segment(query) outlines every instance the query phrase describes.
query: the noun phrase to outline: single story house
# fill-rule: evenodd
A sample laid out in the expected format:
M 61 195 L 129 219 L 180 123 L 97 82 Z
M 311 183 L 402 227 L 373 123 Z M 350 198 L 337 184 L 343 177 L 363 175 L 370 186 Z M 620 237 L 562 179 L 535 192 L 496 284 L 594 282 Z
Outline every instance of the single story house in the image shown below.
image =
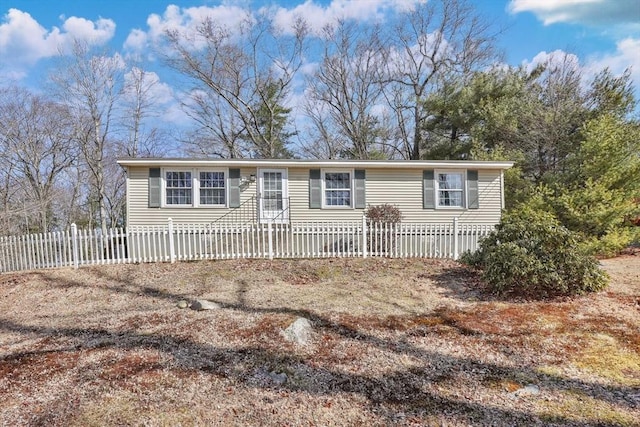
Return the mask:
M 292 160 L 161 158 L 122 158 L 117 161 L 126 170 L 127 226 L 165 225 L 170 217 L 177 224 L 205 224 L 219 222 L 321 222 L 360 220 L 369 205 L 389 204 L 396 205 L 402 212 L 404 222 L 421 223 L 447 223 L 456 218 L 463 222 L 473 224 L 495 224 L 499 222 L 504 204 L 503 173 L 514 164 L 504 161 L 409 161 L 383 160 Z

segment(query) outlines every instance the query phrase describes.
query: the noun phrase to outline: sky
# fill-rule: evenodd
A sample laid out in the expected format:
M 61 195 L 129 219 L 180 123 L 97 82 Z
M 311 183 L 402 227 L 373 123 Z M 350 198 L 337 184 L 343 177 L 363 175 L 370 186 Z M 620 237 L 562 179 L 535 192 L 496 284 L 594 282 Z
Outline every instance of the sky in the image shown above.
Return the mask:
M 144 58 L 148 68 L 158 73 L 160 96 L 169 105 L 169 98 L 176 93 L 169 80 L 161 62 L 152 53 L 152 48 L 166 28 L 182 28 L 190 26 L 203 16 L 212 16 L 230 24 L 238 19 L 240 9 L 245 6 L 256 10 L 263 7 L 273 8 L 277 20 L 285 27 L 295 14 L 304 17 L 315 31 L 336 18 L 382 22 L 394 12 L 410 8 L 416 0 L 317 0 L 295 1 L 133 0 L 0 0 L 0 84 L 12 83 L 37 88 L 51 69 L 53 58 L 68 48 L 74 39 L 86 40 L 98 47 L 106 47 L 121 54 L 123 58 Z M 507 64 L 531 66 L 551 55 L 564 52 L 574 55 L 588 77 L 607 65 L 617 75 L 630 66 L 637 95 L 640 84 L 640 0 L 469 0 L 478 12 L 499 28 L 498 45 Z M 180 114 L 175 112 L 166 119 L 180 121 Z

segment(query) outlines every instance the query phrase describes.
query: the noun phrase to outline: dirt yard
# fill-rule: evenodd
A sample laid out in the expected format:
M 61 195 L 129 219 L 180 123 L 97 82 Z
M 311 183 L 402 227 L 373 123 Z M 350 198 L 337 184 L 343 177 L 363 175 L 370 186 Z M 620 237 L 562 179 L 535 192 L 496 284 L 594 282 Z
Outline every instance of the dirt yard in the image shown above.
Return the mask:
M 337 259 L 306 261 L 231 261 L 111 266 L 0 275 L 0 425 L 172 425 L 338 426 L 367 425 L 640 425 L 640 255 L 630 255 L 601 262 L 613 278 L 609 289 L 599 294 L 551 302 L 505 302 L 485 294 L 474 274 L 449 261 L 363 259 Z M 280 332 L 300 316 L 310 319 L 315 330 L 308 346 L 287 342 Z M 223 308 L 203 312 L 177 308 L 179 300 L 197 298 L 218 302 Z

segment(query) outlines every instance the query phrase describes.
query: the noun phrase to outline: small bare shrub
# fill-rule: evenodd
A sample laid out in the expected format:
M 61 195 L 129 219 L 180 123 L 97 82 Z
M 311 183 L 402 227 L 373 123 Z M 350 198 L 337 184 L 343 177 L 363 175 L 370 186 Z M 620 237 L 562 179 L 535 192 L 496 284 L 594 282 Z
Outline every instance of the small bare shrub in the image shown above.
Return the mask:
M 366 211 L 365 215 L 370 232 L 369 239 L 369 250 L 381 254 L 391 255 L 396 247 L 396 235 L 397 225 L 402 221 L 402 214 L 400 210 L 397 206 L 388 204 L 380 204 L 382 205 L 369 206 Z
M 401 222 L 402 218 L 402 214 L 400 210 L 397 206 L 388 204 L 380 204 L 382 205 L 369 206 L 366 211 L 365 214 L 368 223 L 377 223 L 396 224 Z

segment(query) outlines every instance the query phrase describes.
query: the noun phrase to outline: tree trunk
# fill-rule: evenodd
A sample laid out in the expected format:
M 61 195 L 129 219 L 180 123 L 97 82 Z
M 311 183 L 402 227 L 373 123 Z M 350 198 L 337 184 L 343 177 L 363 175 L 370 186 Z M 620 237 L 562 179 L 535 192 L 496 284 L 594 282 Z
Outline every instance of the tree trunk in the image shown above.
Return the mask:
M 414 119 L 415 123 L 414 134 L 414 139 L 412 148 L 412 152 L 410 155 L 410 160 L 420 160 L 420 147 L 422 143 L 422 135 L 420 127 L 420 108 L 417 101 L 416 104 L 413 109 L 414 109 Z

